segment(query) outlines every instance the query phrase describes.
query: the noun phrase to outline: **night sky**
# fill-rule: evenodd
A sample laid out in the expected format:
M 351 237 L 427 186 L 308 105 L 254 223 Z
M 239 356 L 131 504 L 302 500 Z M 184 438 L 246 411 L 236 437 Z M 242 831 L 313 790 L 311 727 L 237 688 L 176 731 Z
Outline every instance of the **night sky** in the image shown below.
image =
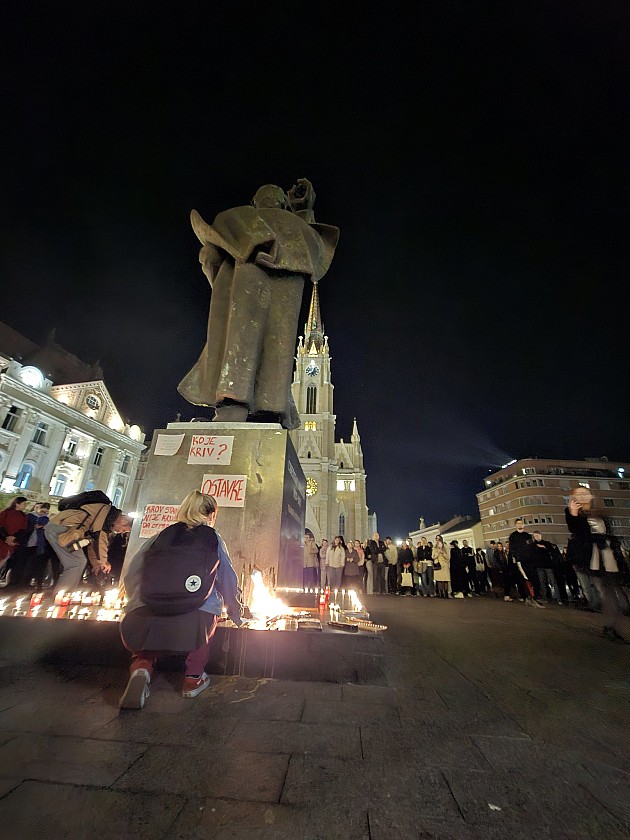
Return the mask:
M 377 512 L 381 534 L 404 535 L 423 515 L 428 522 L 477 511 L 475 496 L 487 472 L 512 458 L 533 456 L 630 458 L 628 350 L 630 10 L 626 2 L 450 2 L 417 4 L 411 17 L 398 4 L 284 3 L 203 2 L 55 4 L 23 1 L 5 9 L 0 30 L 2 60 L 1 319 L 36 341 L 56 325 L 58 342 L 85 360 L 101 359 L 107 386 L 124 417 L 151 433 L 181 412 L 184 420 L 205 413 L 177 396 L 176 387 L 203 347 L 210 293 L 187 216 L 194 206 L 209 222 L 218 211 L 249 202 L 258 186 L 272 181 L 287 189 L 301 176 L 312 180 L 317 194 L 316 219 L 342 228 L 333 268 L 319 284 L 322 315 L 331 346 L 338 437 L 350 438 L 353 415 L 358 418 L 368 476 L 368 505 Z

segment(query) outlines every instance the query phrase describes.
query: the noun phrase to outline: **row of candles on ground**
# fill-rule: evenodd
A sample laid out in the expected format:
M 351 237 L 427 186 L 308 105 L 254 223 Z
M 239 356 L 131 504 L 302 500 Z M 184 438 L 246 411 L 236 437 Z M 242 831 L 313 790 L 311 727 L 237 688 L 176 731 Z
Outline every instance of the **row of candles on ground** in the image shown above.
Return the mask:
M 26 596 L 17 598 L 13 603 L 8 598 L 0 599 L 0 615 L 6 615 L 46 618 L 61 618 L 83 620 L 90 619 L 100 621 L 119 621 L 122 610 L 124 597 L 118 587 L 104 592 L 98 591 L 91 592 L 78 590 L 71 592 L 61 590 L 56 593 L 52 604 L 47 605 L 43 604 L 44 592 L 33 593 L 30 597 Z
M 362 611 L 363 607 L 355 590 L 337 589 L 330 589 L 330 587 L 321 588 L 296 588 L 284 587 L 275 591 L 300 594 L 311 594 L 317 597 L 317 601 L 320 609 L 324 609 L 328 608 L 332 605 L 341 610 L 350 609 L 354 611 Z

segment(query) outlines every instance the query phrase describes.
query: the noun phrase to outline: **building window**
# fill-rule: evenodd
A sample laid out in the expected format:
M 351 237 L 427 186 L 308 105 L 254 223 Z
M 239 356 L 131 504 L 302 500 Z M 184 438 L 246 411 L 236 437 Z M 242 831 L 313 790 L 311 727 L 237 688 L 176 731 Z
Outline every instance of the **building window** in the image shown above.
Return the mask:
M 15 480 L 14 487 L 18 489 L 26 490 L 28 486 L 33 473 L 33 465 L 26 463 L 24 463 L 21 467 L 19 472 Z
M 306 402 L 306 414 L 313 414 L 317 413 L 317 389 L 315 385 L 310 385 L 307 387 Z
M 343 513 L 339 515 L 339 535 L 343 537 L 345 537 L 345 516 Z
M 101 404 L 100 399 L 96 395 L 90 394 L 85 399 L 85 403 L 90 409 L 95 411 L 99 409 Z
M 102 447 L 98 447 L 94 456 L 93 463 L 95 466 L 100 467 L 102 462 L 103 454 L 104 456 L 104 451 Z
M 67 454 L 75 456 L 78 444 L 78 439 L 74 437 L 71 437 L 68 443 L 67 450 Z
M 3 421 L 2 428 L 8 431 L 14 431 L 17 425 L 20 416 L 22 412 L 22 409 L 14 405 L 12 405 L 8 411 Z
M 613 507 L 615 506 L 614 499 L 610 498 L 604 498 L 604 505 L 607 507 Z
M 126 453 L 123 458 L 120 470 L 121 474 L 128 474 L 131 461 L 131 456 Z
M 112 502 L 114 507 L 119 507 L 122 501 L 123 491 L 121 487 L 117 487 L 114 493 Z
M 55 496 L 63 496 L 65 489 L 67 481 L 67 476 L 61 472 L 54 480 L 54 485 L 52 495 Z
M 39 445 L 44 446 L 46 445 L 46 434 L 49 428 L 46 423 L 40 422 L 35 430 L 33 435 L 32 442 Z
M 306 421 L 304 424 L 304 429 L 307 431 L 315 431 L 317 427 L 317 425 L 315 421 Z

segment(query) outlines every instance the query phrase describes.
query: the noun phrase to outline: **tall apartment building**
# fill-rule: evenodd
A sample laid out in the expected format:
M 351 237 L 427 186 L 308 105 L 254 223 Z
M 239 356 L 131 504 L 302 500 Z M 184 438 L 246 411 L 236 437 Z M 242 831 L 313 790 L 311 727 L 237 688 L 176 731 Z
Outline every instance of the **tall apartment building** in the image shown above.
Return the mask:
M 567 545 L 568 535 L 564 513 L 571 490 L 578 485 L 588 487 L 596 498 L 599 508 L 611 521 L 615 533 L 620 537 L 627 551 L 630 547 L 630 463 L 611 462 L 606 458 L 589 458 L 582 460 L 570 460 L 529 458 L 515 461 L 487 477 L 484 490 L 477 494 L 478 503 L 485 542 L 490 540 L 505 541 L 514 528 L 515 518 L 522 517 L 527 531 L 540 530 L 544 538 L 562 546 Z

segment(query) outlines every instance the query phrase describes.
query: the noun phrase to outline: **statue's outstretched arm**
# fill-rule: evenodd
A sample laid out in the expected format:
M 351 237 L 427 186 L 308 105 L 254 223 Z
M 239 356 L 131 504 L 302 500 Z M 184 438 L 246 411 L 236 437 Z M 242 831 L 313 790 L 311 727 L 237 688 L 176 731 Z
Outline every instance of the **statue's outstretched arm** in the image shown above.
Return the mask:
M 301 216 L 307 223 L 311 224 L 315 222 L 314 210 L 313 209 L 316 197 L 312 183 L 307 179 L 297 179 L 297 183 L 288 192 L 289 203 L 293 212 Z

